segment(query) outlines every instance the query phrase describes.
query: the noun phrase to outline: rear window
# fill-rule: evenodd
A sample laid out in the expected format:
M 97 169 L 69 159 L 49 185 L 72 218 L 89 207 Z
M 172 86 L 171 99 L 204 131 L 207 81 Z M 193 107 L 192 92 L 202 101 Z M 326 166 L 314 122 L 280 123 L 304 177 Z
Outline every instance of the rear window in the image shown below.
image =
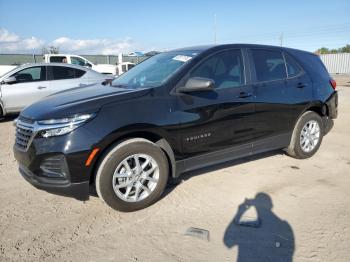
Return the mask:
M 85 71 L 73 68 L 60 66 L 54 66 L 50 68 L 52 68 L 52 72 L 53 80 L 73 79 L 76 78 L 82 77 L 86 72 Z
M 252 49 L 251 52 L 253 61 L 254 61 L 256 75 L 257 81 L 271 81 L 275 80 L 284 79 L 287 77 L 285 63 L 281 52 L 277 51 L 267 50 Z
M 65 56 L 53 56 L 51 57 L 50 58 L 50 62 L 53 62 L 51 63 L 55 62 L 60 63 L 65 62 L 62 60 L 67 59 Z

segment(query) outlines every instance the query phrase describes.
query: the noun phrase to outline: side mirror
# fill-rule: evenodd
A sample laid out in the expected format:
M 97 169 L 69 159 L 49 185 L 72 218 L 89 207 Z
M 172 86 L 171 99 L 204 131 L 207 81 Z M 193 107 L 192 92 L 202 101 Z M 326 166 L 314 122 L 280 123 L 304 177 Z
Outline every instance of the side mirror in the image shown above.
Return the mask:
M 86 62 L 85 61 L 85 66 L 89 67 L 90 69 L 92 66 L 90 63 Z
M 189 78 L 186 83 L 185 86 L 177 88 L 177 92 L 183 93 L 187 93 L 199 91 L 210 91 L 214 89 L 215 85 L 215 81 L 211 79 L 207 78 L 195 77 L 191 77 L 193 78 Z
M 2 83 L 3 84 L 8 84 L 8 85 L 16 83 L 17 81 L 16 77 L 12 76 L 10 77 L 9 77 L 3 80 Z

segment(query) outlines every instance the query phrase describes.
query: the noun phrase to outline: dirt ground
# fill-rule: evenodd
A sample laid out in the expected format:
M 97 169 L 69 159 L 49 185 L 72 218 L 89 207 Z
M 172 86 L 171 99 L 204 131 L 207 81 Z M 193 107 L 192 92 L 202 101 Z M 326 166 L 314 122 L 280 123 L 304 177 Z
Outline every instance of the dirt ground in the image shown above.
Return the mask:
M 340 105 L 338 118 L 332 131 L 325 137 L 318 153 L 309 160 L 297 160 L 284 155 L 282 151 L 278 151 L 228 163 L 208 169 L 184 175 L 182 183 L 168 189 L 164 198 L 149 208 L 133 213 L 122 213 L 112 210 L 96 197 L 91 197 L 89 201 L 83 202 L 68 198 L 52 195 L 36 189 L 30 185 L 20 176 L 12 152 L 14 137 L 14 128 L 11 120 L 0 122 L 0 261 L 241 261 L 265 261 L 261 256 L 267 256 L 269 261 L 350 261 L 350 87 L 339 86 Z M 241 226 L 237 226 L 232 220 L 247 197 L 254 206 L 262 222 L 258 228 Z M 184 234 L 189 227 L 203 228 L 211 232 L 209 241 Z

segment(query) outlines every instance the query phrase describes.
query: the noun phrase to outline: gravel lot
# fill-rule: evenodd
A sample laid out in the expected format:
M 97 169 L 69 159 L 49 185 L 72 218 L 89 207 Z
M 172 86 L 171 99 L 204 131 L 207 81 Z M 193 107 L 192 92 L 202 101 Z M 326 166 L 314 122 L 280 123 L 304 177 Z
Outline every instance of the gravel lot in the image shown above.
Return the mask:
M 91 197 L 89 201 L 83 202 L 68 198 L 52 195 L 36 189 L 30 185 L 20 176 L 12 152 L 12 146 L 14 138 L 14 129 L 11 118 L 0 122 L 0 261 L 193 261 L 264 261 L 261 256 L 269 256 L 271 261 L 291 261 L 288 257 L 293 257 L 293 261 L 350 261 L 350 199 L 349 195 L 350 173 L 350 88 L 340 86 L 339 90 L 340 102 L 339 116 L 332 131 L 325 137 L 319 151 L 313 158 L 306 160 L 291 159 L 280 151 L 273 152 L 184 175 L 183 182 L 168 189 L 164 199 L 147 209 L 132 213 L 120 213 L 109 208 L 96 197 Z M 262 223 L 259 228 L 238 226 L 231 223 L 239 207 L 247 198 L 252 199 L 257 195 L 254 204 Z M 202 228 L 210 231 L 210 241 L 185 235 L 188 227 Z M 269 209 L 271 199 L 273 207 Z

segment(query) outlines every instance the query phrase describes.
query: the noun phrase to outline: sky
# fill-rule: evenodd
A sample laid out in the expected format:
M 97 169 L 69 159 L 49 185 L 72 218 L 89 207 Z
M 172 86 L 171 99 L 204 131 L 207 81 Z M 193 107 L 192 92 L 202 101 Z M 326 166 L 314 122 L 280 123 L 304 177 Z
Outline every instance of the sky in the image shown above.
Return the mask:
M 111 55 L 121 53 L 129 53 L 134 51 L 169 50 L 182 47 L 198 45 L 229 43 L 252 43 L 278 45 L 313 51 L 321 47 L 338 48 L 350 43 L 350 0 L 296 0 L 292 1 L 256 0 L 247 0 L 243 1 L 227 0 L 186 0 L 169 1 L 153 0 L 142 1 L 130 0 L 126 1 L 110 0 L 61 0 L 57 1 L 39 0 L 0 0 L 0 53 L 40 53 L 42 48 L 53 45 L 59 47 L 61 52 L 79 54 L 98 54 Z

